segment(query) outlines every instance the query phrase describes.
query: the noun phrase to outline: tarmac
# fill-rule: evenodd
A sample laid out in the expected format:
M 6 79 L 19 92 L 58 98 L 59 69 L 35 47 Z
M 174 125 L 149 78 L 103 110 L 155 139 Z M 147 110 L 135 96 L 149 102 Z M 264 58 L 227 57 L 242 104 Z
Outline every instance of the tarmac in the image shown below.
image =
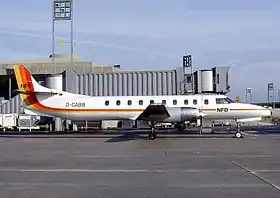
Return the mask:
M 176 198 L 189 197 L 234 197 L 259 198 L 268 197 L 272 198 L 280 196 L 280 127 L 247 128 L 242 139 L 232 138 L 232 134 L 223 133 L 201 135 L 196 133 L 188 135 L 168 135 L 168 130 L 161 134 L 157 140 L 148 140 L 142 132 L 125 131 L 123 136 L 112 132 L 98 138 L 94 135 L 44 135 L 40 134 L 34 135 L 3 135 L 0 139 L 0 186 L 1 198 L 11 197 L 30 198 L 38 197 L 43 198 L 88 198 L 122 198 L 127 197 L 140 198 L 169 197 Z

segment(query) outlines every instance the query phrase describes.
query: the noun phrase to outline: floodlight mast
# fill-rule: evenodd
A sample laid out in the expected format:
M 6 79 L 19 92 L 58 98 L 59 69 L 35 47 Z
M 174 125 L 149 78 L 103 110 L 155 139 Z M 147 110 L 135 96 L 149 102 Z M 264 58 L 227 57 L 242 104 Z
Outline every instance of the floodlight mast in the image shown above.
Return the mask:
M 53 65 L 54 64 L 55 56 L 55 22 L 58 21 L 70 21 L 70 51 L 71 65 L 73 62 L 73 53 L 74 49 L 73 44 L 73 0 L 53 0 L 52 13 L 52 57 L 51 56 Z

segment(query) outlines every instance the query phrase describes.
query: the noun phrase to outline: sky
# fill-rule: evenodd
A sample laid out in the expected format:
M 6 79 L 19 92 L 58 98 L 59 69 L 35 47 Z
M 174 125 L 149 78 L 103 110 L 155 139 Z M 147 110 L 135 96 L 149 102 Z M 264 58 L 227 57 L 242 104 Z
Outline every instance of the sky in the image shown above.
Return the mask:
M 217 66 L 230 66 L 229 81 L 231 88 L 229 96 L 233 98 L 240 96 L 244 101 L 246 87 L 252 88 L 252 102 L 267 102 L 267 83 L 274 83 L 276 100 L 278 97 L 278 88 L 280 88 L 280 31 L 280 0 L 272 0 L 168 0 L 74 0 L 73 20 L 74 28 L 74 53 L 87 60 L 107 65 L 120 64 L 123 69 L 171 69 L 182 66 L 182 56 L 188 54 L 192 55 L 194 70 L 211 68 Z M 25 1 L 17 0 L 15 1 L 2 1 L 0 9 L 0 60 L 12 60 L 31 59 L 43 57 L 47 57 L 51 52 L 52 12 L 52 0 L 31 0 Z M 58 21 L 55 26 L 56 42 L 55 53 L 69 53 L 69 34 L 70 26 L 68 22 Z M 59 38 L 67 40 L 64 45 L 59 44 Z

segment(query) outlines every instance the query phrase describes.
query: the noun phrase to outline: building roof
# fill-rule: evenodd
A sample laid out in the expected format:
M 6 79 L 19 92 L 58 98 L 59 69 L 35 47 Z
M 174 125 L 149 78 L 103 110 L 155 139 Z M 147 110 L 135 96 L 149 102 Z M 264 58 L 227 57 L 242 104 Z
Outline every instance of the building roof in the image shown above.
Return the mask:
M 51 55 L 48 57 L 37 58 L 33 59 L 15 60 L 4 61 L 0 61 L 0 65 L 20 64 L 25 64 L 48 63 L 52 63 L 52 57 Z M 56 54 L 54 58 L 55 63 L 70 63 L 71 59 L 71 56 L 67 54 Z M 93 66 L 101 67 L 105 65 L 103 64 L 93 63 L 92 61 L 88 60 L 83 60 L 80 56 L 75 54 L 74 56 L 73 54 L 73 62 L 77 63 L 86 62 L 91 62 Z
M 33 73 L 39 74 L 40 73 L 52 73 L 61 72 L 64 70 L 68 69 L 72 69 L 76 72 L 80 73 L 87 72 L 113 72 L 121 70 L 118 67 L 106 66 L 103 64 L 95 63 L 91 61 L 87 60 L 83 60 L 80 56 L 76 55 L 77 54 L 73 55 L 73 64 L 71 64 L 71 59 L 70 55 L 60 54 L 56 54 L 54 58 L 54 65 L 52 62 L 52 56 L 34 59 L 28 60 L 18 60 L 0 61 L 0 75 L 7 75 L 7 70 L 12 69 L 13 66 L 17 64 L 21 64 L 26 65 L 27 68 Z

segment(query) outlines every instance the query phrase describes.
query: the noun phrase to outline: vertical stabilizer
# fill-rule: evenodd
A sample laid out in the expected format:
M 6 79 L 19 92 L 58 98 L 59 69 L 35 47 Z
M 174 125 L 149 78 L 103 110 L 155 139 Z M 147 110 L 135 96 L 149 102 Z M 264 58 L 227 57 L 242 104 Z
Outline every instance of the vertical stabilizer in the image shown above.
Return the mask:
M 38 94 L 40 95 L 44 95 L 51 96 L 57 94 L 57 91 L 55 90 L 50 89 L 40 85 L 31 75 L 29 71 L 27 70 L 25 66 L 22 65 L 13 67 L 18 87 L 17 93 L 18 91 L 24 103 L 28 106 L 35 109 L 42 108 L 42 106 L 37 96 Z
M 14 66 L 14 71 L 16 78 L 19 91 L 30 92 L 52 92 L 51 89 L 41 86 L 33 77 L 28 70 L 27 70 L 25 66 L 21 65 L 19 66 Z

